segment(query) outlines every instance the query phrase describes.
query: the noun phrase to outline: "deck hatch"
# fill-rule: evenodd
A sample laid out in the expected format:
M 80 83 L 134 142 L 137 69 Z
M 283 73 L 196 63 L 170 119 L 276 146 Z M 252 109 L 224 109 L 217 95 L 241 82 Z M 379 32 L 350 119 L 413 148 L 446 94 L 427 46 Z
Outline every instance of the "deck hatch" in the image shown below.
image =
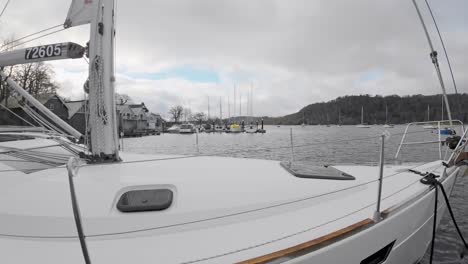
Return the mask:
M 173 197 L 173 192 L 168 189 L 152 189 L 150 190 L 135 190 L 129 191 L 123 194 L 120 198 L 117 204 L 118 210 L 122 212 L 132 212 L 153 211 L 157 211 L 164 210 L 170 207 L 172 203 Z
M 281 166 L 289 172 L 295 176 L 301 178 L 319 179 L 334 180 L 355 180 L 355 177 L 351 175 L 332 167 L 318 166 L 312 165 L 306 162 L 299 162 L 293 161 L 295 162 L 281 162 Z

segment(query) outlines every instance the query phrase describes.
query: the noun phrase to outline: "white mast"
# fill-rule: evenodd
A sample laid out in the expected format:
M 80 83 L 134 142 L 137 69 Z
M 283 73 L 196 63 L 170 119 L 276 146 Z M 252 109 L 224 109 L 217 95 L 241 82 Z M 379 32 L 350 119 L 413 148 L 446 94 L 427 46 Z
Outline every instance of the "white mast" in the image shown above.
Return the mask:
M 219 105 L 220 115 L 220 119 L 222 122 L 222 99 L 220 96 L 219 101 Z
M 388 106 L 386 103 L 386 119 L 385 124 L 389 123 L 388 122 Z
M 427 114 L 427 121 L 430 121 L 430 107 L 428 103 Z
M 97 14 L 91 16 L 91 33 L 89 47 L 89 56 L 90 60 L 89 75 L 89 103 L 90 119 L 89 123 L 90 129 L 90 149 L 93 155 L 98 161 L 111 160 L 119 160 L 118 151 L 118 144 L 116 120 L 116 112 L 114 98 L 114 85 L 115 81 L 114 68 L 114 45 L 115 33 L 114 0 L 101 0 L 99 5 L 96 10 Z
M 207 98 L 207 102 L 208 104 L 207 108 L 208 114 L 207 112 L 208 116 L 208 121 L 210 118 L 210 104 L 209 95 Z
M 242 95 L 243 94 L 239 93 L 239 116 L 242 116 Z
M 230 106 L 231 108 L 230 103 L 230 98 L 228 95 L 228 118 L 230 123 L 231 115 L 231 111 Z
M 236 113 L 236 95 L 237 97 L 236 92 L 236 86 L 234 83 L 234 96 L 233 111 L 234 116 Z
M 361 124 L 364 124 L 364 120 L 363 122 L 364 118 L 364 114 L 363 110 L 364 112 L 363 107 L 362 105 L 361 114 Z
M 341 125 L 341 112 L 339 107 L 338 110 L 338 125 Z

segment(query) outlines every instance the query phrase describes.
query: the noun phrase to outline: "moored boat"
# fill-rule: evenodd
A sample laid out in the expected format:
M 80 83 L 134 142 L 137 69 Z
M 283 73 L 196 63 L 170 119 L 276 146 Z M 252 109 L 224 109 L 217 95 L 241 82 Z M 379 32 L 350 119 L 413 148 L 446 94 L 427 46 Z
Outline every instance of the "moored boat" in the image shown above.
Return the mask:
M 179 132 L 181 134 L 192 134 L 196 132 L 196 130 L 193 124 L 192 124 L 186 123 L 188 124 L 184 124 L 180 125 Z

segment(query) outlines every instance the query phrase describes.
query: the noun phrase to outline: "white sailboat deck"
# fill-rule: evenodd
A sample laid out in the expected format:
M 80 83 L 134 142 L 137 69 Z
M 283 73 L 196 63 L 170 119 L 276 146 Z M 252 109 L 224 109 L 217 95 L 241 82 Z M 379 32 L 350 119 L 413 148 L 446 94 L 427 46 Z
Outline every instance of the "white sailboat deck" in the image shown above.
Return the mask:
M 82 167 L 74 179 L 90 255 L 96 263 L 143 263 L 157 254 L 157 263 L 181 263 L 199 261 L 206 263 L 230 263 L 242 261 L 285 249 L 332 233 L 364 220 L 372 218 L 377 198 L 378 178 L 378 167 L 356 166 L 336 166 L 357 179 L 349 181 L 297 178 L 288 172 L 276 161 L 211 157 L 196 157 L 176 159 L 166 156 L 152 156 L 121 153 L 125 163 L 108 165 L 103 164 Z M 59 258 L 69 263 L 82 263 L 82 258 L 71 206 L 66 168 L 56 168 L 28 174 L 17 172 L 2 175 L 3 183 L 0 187 L 0 247 L 4 249 L 6 260 L 20 263 L 37 258 L 44 262 L 56 262 Z M 440 160 L 420 167 L 413 165 L 385 166 L 382 199 L 382 210 L 393 208 L 425 192 L 429 187 L 418 182 L 421 176 L 406 171 L 411 168 L 440 174 Z M 171 207 L 161 212 L 121 213 L 115 206 L 123 192 L 143 188 L 167 188 L 173 190 L 174 198 Z M 5 165 L 0 164 L 0 170 L 10 169 Z M 28 248 L 28 255 L 23 255 L 24 248 Z M 156 159 L 148 162 L 138 161 Z

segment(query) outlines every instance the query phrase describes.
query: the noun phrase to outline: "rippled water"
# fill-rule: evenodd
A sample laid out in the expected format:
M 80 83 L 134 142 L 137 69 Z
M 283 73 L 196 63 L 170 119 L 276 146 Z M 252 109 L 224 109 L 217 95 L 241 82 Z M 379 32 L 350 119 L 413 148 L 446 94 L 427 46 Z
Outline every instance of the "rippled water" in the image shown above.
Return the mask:
M 346 163 L 375 164 L 379 162 L 381 140 L 379 136 L 386 130 L 381 126 L 374 126 L 368 129 L 357 128 L 353 126 L 332 127 L 320 126 L 308 126 L 304 127 L 296 126 L 266 126 L 267 134 L 210 134 L 202 133 L 198 135 L 198 148 L 197 144 L 197 135 L 186 135 L 168 134 L 138 138 L 124 138 L 124 150 L 129 152 L 153 154 L 152 153 L 194 155 L 199 154 L 280 160 L 290 160 L 293 156 L 295 160 L 305 160 L 317 164 L 341 164 Z M 461 246 L 460 241 L 447 213 L 440 224 L 436 240 L 435 263 L 468 263 L 468 258 L 461 261 L 459 254 Z M 465 203 L 468 197 L 468 192 L 463 190 L 468 186 L 468 178 L 459 178 L 452 195 L 451 202 L 460 227 L 468 239 L 468 216 Z M 431 161 L 439 158 L 439 149 L 437 143 L 403 147 L 399 158 L 406 162 L 418 162 Z M 394 157 L 406 126 L 396 126 L 387 130 L 391 135 L 385 142 L 385 163 L 397 162 Z M 409 128 L 405 142 L 431 141 L 438 140 L 438 135 L 431 131 L 425 130 L 421 126 Z M 429 263 L 427 255 L 422 263 Z M 294 144 L 291 150 L 291 140 Z M 440 155 L 446 155 L 443 150 Z M 459 135 L 461 130 L 457 129 Z

